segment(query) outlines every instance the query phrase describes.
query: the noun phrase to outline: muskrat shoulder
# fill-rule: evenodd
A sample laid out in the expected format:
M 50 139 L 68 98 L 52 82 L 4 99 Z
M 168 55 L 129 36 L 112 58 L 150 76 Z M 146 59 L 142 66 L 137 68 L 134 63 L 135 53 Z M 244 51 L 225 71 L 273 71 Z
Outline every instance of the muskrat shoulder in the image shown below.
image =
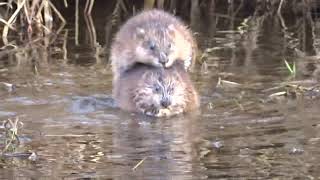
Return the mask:
M 114 88 L 114 97 L 119 107 L 130 112 L 135 112 L 157 117 L 170 116 L 194 110 L 199 107 L 199 100 L 198 95 L 187 73 L 182 65 L 180 66 L 175 65 L 171 68 L 157 68 L 140 64 L 127 71 L 120 77 L 118 82 Z
M 170 67 L 176 61 L 183 61 L 187 69 L 190 66 L 196 53 L 197 46 L 191 32 L 183 22 L 176 17 L 164 11 L 155 9 L 143 11 L 135 16 L 131 17 L 125 24 L 121 26 L 114 39 L 111 46 L 110 58 L 112 65 L 112 70 L 114 75 L 114 79 L 118 78 L 120 74 L 128 70 L 137 63 L 146 64 L 156 67 Z

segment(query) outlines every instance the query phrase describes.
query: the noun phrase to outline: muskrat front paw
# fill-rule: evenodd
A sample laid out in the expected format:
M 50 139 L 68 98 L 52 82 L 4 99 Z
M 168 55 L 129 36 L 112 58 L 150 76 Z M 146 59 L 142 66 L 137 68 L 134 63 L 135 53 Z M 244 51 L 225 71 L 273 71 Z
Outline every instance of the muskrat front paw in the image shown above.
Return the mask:
M 169 109 L 161 109 L 158 114 L 158 117 L 164 117 L 171 116 L 171 113 Z
M 144 113 L 149 116 L 153 116 L 157 117 L 159 113 L 159 109 L 154 106 L 153 106 L 148 109 L 146 109 Z
M 157 117 L 169 117 L 179 114 L 183 113 L 183 109 L 181 108 L 166 108 L 164 109 L 160 109 L 160 110 Z

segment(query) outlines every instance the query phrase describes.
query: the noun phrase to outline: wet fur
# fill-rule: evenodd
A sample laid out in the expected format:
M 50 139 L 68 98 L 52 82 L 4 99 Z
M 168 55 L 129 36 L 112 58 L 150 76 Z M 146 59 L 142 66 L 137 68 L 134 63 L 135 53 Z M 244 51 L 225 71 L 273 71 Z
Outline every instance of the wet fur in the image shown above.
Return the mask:
M 143 11 L 139 14 L 129 19 L 120 29 L 116 35 L 111 46 L 111 53 L 110 57 L 112 64 L 112 69 L 114 76 L 114 82 L 118 79 L 120 75 L 131 68 L 137 63 L 147 64 L 156 67 L 164 66 L 159 61 L 158 57 L 150 54 L 143 45 L 148 39 L 153 39 L 158 46 L 163 49 L 170 42 L 173 46 L 168 54 L 168 61 L 165 65 L 166 68 L 171 67 L 176 60 L 185 62 L 186 68 L 188 68 L 194 59 L 196 52 L 196 44 L 191 32 L 182 21 L 168 13 L 161 10 L 149 10 L 147 11 Z
M 182 64 L 176 64 L 170 68 L 157 68 L 141 64 L 137 64 L 131 69 L 122 74 L 118 82 L 114 88 L 113 95 L 119 107 L 130 112 L 142 113 L 151 116 L 160 117 L 167 116 L 171 116 L 185 112 L 191 111 L 199 107 L 199 99 L 190 79 Z M 164 98 L 170 98 L 171 102 L 170 106 L 166 108 L 162 107 L 160 102 Z M 159 85 L 161 87 L 158 93 L 154 91 L 155 85 Z

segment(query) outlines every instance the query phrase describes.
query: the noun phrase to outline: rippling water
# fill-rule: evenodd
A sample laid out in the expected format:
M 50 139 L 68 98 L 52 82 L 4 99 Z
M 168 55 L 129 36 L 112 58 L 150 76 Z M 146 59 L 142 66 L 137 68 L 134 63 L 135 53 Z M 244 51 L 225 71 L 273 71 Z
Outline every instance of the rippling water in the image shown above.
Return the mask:
M 308 33 L 308 19 L 296 19 L 296 24 L 287 24 L 288 29 L 284 30 L 278 17 L 267 14 L 249 18 L 245 25 L 243 16 L 232 20 L 216 15 L 216 22 L 210 24 L 210 28 L 194 27 L 203 55 L 200 65 L 192 73 L 192 77 L 201 96 L 201 113 L 184 115 L 171 118 L 153 119 L 142 116 L 125 113 L 115 108 L 111 98 L 112 84 L 112 76 L 109 63 L 106 59 L 106 55 L 96 56 L 98 48 L 88 41 L 88 32 L 83 24 L 80 29 L 79 45 L 75 45 L 75 33 L 72 27 L 67 26 L 56 39 L 59 48 L 30 47 L 33 59 L 26 56 L 26 52 L 9 53 L 0 60 L 0 82 L 13 84 L 14 88 L 10 90 L 5 84 L 0 85 L 0 121 L 18 116 L 23 125 L 19 131 L 20 144 L 12 151 L 0 158 L 0 178 L 5 179 L 87 178 L 110 179 L 296 179 L 318 179 L 320 166 L 319 99 L 295 98 L 270 99 L 271 94 L 277 92 L 276 88 L 284 82 L 295 80 L 303 82 L 310 81 L 313 85 L 317 83 L 315 75 L 310 74 L 306 75 L 302 70 L 300 62 L 309 58 L 317 58 L 309 52 L 318 52 L 319 30 L 319 19 L 314 18 L 314 26 L 312 34 Z M 291 79 L 283 59 L 297 62 L 298 72 L 296 79 Z M 106 19 L 95 16 L 98 39 L 108 32 L 100 23 Z M 219 77 L 224 80 L 235 82 L 241 85 L 228 84 L 217 87 Z M 304 58 L 299 57 L 293 52 L 296 47 L 307 54 Z M 22 153 L 36 153 L 37 158 L 33 161 Z M 4 150 L 4 136 L 0 135 L 0 148 Z M 65 52 L 62 47 L 63 43 L 67 43 Z M 308 49 L 311 43 L 313 49 Z M 302 27 L 305 33 L 301 32 Z

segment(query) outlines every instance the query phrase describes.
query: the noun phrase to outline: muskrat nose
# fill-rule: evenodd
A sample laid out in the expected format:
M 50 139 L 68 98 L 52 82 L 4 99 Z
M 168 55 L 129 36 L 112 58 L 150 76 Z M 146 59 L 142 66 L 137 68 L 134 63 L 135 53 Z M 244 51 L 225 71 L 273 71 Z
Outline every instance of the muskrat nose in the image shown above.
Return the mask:
M 161 100 L 161 102 L 160 102 L 163 107 L 166 108 L 170 106 L 171 105 L 171 101 L 170 100 L 166 98 L 166 99 Z
M 168 62 L 168 58 L 166 54 L 164 53 L 160 53 L 159 58 L 160 63 L 162 64 L 166 64 Z

